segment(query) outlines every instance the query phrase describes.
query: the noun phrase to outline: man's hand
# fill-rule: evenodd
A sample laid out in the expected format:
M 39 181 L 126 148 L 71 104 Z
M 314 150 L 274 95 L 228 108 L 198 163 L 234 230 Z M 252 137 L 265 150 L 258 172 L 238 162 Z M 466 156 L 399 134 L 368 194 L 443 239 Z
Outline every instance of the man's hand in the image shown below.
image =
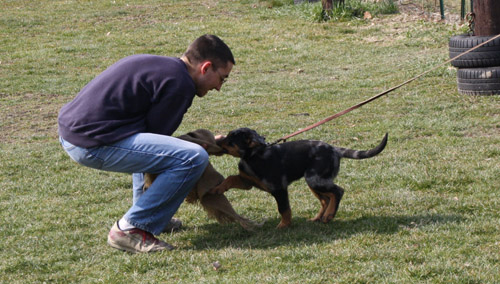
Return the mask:
M 224 154 L 224 151 L 222 151 L 219 153 L 215 153 L 214 149 L 211 153 L 209 150 L 209 147 L 214 146 L 213 143 L 207 144 L 209 143 L 204 143 L 200 145 L 206 150 L 210 152 L 209 153 L 213 155 L 220 156 Z M 215 138 L 216 143 L 220 140 L 224 139 L 226 137 L 222 135 L 217 135 L 213 138 Z

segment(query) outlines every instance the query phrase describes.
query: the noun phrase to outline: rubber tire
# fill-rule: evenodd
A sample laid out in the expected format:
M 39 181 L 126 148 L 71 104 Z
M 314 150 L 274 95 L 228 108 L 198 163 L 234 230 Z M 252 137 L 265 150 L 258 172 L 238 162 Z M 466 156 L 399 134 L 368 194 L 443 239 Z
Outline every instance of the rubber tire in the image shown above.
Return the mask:
M 455 60 L 451 61 L 451 65 L 456 67 L 463 68 L 489 67 L 492 66 L 500 66 L 500 38 L 498 38 L 493 41 L 467 54 L 463 55 Z M 451 37 L 449 41 L 449 58 L 451 59 L 472 48 L 492 38 L 494 36 L 471 36 L 466 34 Z
M 472 95 L 495 95 L 500 94 L 500 66 L 495 67 L 475 68 L 470 69 L 466 68 L 458 69 L 457 76 L 458 85 L 458 89 L 459 93 L 463 94 Z

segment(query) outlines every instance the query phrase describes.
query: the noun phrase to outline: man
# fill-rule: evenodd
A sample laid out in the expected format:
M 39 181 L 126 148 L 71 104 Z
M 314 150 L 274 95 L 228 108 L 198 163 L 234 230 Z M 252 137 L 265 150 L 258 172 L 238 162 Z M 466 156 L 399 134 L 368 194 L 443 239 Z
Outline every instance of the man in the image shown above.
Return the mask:
M 208 155 L 204 149 L 198 145 L 169 136 L 177 129 L 195 96 L 203 97 L 212 89 L 220 90 L 222 85 L 228 77 L 235 62 L 230 49 L 221 39 L 213 35 L 203 35 L 194 41 L 180 58 L 149 55 L 135 55 L 124 58 L 115 63 L 87 84 L 71 102 L 62 107 L 58 118 L 60 141 L 65 150 L 74 161 L 89 167 L 108 171 L 133 173 L 134 204 L 123 217 L 113 225 L 108 236 L 108 244 L 115 248 L 131 252 L 148 252 L 173 249 L 174 247 L 154 237 L 166 229 L 175 213 L 208 164 Z M 147 191 L 143 192 L 143 173 L 154 173 L 159 175 Z

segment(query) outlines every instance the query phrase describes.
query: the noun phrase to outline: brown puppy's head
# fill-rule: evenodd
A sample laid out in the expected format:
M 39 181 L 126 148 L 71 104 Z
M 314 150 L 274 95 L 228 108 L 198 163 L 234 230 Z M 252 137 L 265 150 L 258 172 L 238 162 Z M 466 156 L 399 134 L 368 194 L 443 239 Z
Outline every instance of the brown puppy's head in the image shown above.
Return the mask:
M 224 149 L 217 145 L 217 142 L 213 134 L 209 130 L 203 129 L 199 129 L 180 136 L 178 138 L 192 142 L 202 146 L 208 153 L 210 155 L 215 155 L 219 156 L 225 153 Z
M 252 152 L 250 151 L 260 146 L 266 146 L 265 138 L 261 136 L 254 130 L 247 128 L 240 128 L 230 132 L 224 139 L 217 141 L 217 144 L 225 150 L 229 154 L 236 157 L 242 157 Z

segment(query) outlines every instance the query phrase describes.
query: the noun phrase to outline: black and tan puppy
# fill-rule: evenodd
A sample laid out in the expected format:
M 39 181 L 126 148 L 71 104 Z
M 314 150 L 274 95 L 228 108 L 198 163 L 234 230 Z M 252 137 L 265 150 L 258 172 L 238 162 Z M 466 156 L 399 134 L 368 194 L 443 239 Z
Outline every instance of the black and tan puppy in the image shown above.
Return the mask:
M 311 221 L 319 221 L 326 223 L 334 218 L 345 190 L 332 182 L 339 172 L 341 158 L 362 159 L 373 157 L 378 154 L 385 148 L 387 141 L 387 133 L 378 146 L 370 150 L 360 151 L 336 147 L 320 141 L 302 140 L 273 145 L 266 144 L 265 139 L 252 129 L 242 128 L 231 131 L 224 139 L 217 142 L 229 155 L 240 157 L 239 168 L 239 175 L 229 176 L 219 185 L 212 190 L 213 193 L 222 193 L 231 188 L 250 189 L 254 186 L 271 194 L 276 200 L 281 218 L 278 228 L 291 226 L 291 213 L 287 188 L 292 182 L 304 177 L 313 194 L 320 200 L 321 208 L 319 212 Z

